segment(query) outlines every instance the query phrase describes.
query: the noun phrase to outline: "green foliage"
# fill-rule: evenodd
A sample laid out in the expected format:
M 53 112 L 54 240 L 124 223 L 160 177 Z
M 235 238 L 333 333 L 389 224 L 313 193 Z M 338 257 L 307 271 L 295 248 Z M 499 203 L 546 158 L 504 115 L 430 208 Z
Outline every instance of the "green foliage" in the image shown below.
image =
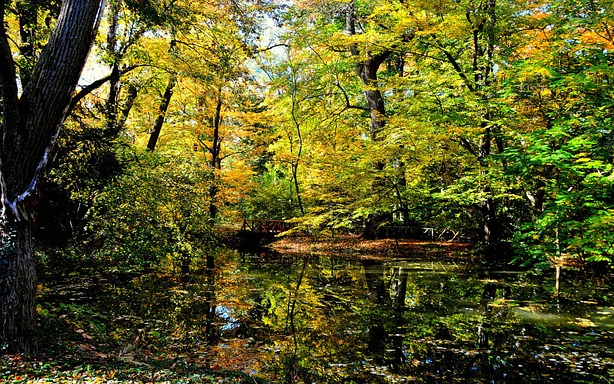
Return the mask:
M 134 154 L 127 154 L 137 156 L 137 160 L 114 182 L 109 184 L 96 199 L 90 214 L 90 223 L 88 229 L 90 233 L 89 245 L 93 251 L 93 257 L 122 269 L 135 269 L 150 268 L 169 263 L 171 268 L 190 264 L 190 260 L 201 259 L 213 250 L 212 224 L 208 215 L 208 198 L 206 186 L 211 177 L 195 159 L 166 158 L 155 154 L 146 153 Z
M 549 50 L 523 63 L 518 63 L 515 70 L 519 76 L 509 79 L 506 85 L 514 96 L 514 102 L 523 107 L 526 118 L 540 122 L 534 129 L 518 133 L 521 139 L 520 144 L 507 148 L 505 156 L 509 165 L 507 172 L 514 177 L 525 190 L 531 204 L 532 219 L 527 221 L 516 235 L 516 245 L 524 261 L 551 262 L 555 259 L 576 258 L 583 261 L 612 263 L 614 238 L 612 234 L 612 195 L 614 188 L 612 157 L 611 111 L 614 107 L 611 88 L 606 82 L 614 73 L 613 67 L 614 59 L 610 51 L 603 47 L 613 44 L 601 35 L 599 29 L 611 22 L 601 11 L 584 13 L 591 4 L 579 2 L 556 1 L 553 6 L 551 21 L 555 27 Z M 517 114 L 523 120 L 523 114 Z
M 464 230 L 487 243 L 514 242 L 521 262 L 547 263 L 555 257 L 574 257 L 582 261 L 612 262 L 612 123 L 613 43 L 607 2 L 561 1 L 548 2 L 499 2 L 479 5 L 471 2 L 446 2 L 434 7 L 430 3 L 352 2 L 353 8 L 342 2 L 297 2 L 288 14 L 286 58 L 275 61 L 272 103 L 286 119 L 279 128 L 280 137 L 270 149 L 279 160 L 290 162 L 299 168 L 297 180 L 306 207 L 302 222 L 313 228 L 355 228 L 377 217 L 380 222 Z M 364 94 L 370 91 L 382 93 L 385 126 L 374 136 L 369 135 L 369 116 Z M 372 84 L 363 85 L 355 69 L 383 54 L 385 65 L 371 67 L 377 73 Z M 347 17 L 353 17 L 361 26 L 353 32 L 348 30 Z M 303 151 L 297 152 L 297 140 Z
M 292 183 L 283 172 L 275 169 L 270 169 L 257 177 L 257 185 L 254 189 L 254 191 L 245 202 L 241 205 L 241 209 L 246 218 L 255 219 L 283 220 L 292 218 L 300 214 L 296 206 Z
M 354 1 L 351 10 L 347 1 L 297 1 L 279 8 L 266 1 L 242 2 L 125 1 L 120 13 L 115 45 L 100 41 L 100 61 L 108 65 L 148 65 L 122 75 L 114 106 L 118 112 L 129 103 L 125 83 L 138 88 L 135 110 L 114 135 L 109 130 L 110 106 L 98 97 L 112 90 L 103 88 L 78 110 L 60 140 L 59 161 L 51 175 L 58 188 L 71 193 L 60 200 L 78 228 L 88 227 L 74 248 L 65 252 L 80 260 L 78 249 L 122 268 L 147 268 L 162 265 L 183 265 L 206 254 L 213 234 L 207 214 L 219 207 L 220 220 L 237 218 L 294 219 L 306 229 L 358 231 L 367 223 L 443 228 L 466 232 L 466 238 L 495 243 L 513 241 L 521 263 L 544 265 L 559 257 L 613 264 L 613 160 L 613 45 L 608 1 L 555 0 L 551 2 L 506 1 L 478 4 L 470 1 L 442 2 Z M 157 115 L 157 101 L 171 72 L 178 80 L 166 120 L 169 134 L 160 141 L 172 149 L 158 156 L 132 153 Z M 262 12 L 280 12 L 274 19 L 285 27 L 269 36 L 263 35 Z M 370 92 L 381 94 L 380 129 L 371 133 L 374 110 L 366 95 Z M 274 38 L 283 39 L 283 47 L 255 53 L 257 45 Z M 376 73 L 365 83 L 367 62 Z M 354 17 L 356 31 L 350 31 L 346 16 Z M 191 151 L 193 144 L 205 154 L 204 159 Z M 173 52 L 168 52 L 169 36 L 173 39 Z M 254 70 L 256 57 L 263 71 Z

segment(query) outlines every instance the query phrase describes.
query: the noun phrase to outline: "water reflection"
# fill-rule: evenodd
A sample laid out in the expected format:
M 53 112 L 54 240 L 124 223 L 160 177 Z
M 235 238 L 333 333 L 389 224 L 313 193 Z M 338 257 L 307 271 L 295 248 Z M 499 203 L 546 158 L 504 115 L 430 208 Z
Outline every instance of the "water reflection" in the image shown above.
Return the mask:
M 592 297 L 595 292 L 561 301 L 553 291 L 554 284 L 534 281 L 525 274 L 496 271 L 475 270 L 465 266 L 435 262 L 418 262 L 400 259 L 386 260 L 264 253 L 257 254 L 229 252 L 218 257 L 215 264 L 179 287 L 171 287 L 172 295 L 152 294 L 150 300 L 165 298 L 176 309 L 164 311 L 164 304 L 152 304 L 177 321 L 177 336 L 188 340 L 188 348 L 182 352 L 209 366 L 239 369 L 274 382 L 304 383 L 347 382 L 510 382 L 575 381 L 606 382 L 614 368 L 612 294 L 600 291 L 598 301 Z

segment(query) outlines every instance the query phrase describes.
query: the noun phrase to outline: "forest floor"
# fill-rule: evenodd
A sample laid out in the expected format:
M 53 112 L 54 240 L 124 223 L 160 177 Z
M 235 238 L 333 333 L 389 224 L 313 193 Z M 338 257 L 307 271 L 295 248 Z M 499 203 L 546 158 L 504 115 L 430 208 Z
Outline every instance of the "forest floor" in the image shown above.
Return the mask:
M 357 235 L 342 235 L 325 237 L 309 236 L 295 236 L 283 237 L 270 244 L 271 249 L 286 254 L 314 254 L 330 256 L 343 256 L 367 259 L 385 259 L 396 258 L 428 260 L 459 262 L 477 262 L 483 259 L 474 250 L 475 246 L 471 243 L 461 242 L 435 241 L 403 239 L 387 239 L 367 240 Z

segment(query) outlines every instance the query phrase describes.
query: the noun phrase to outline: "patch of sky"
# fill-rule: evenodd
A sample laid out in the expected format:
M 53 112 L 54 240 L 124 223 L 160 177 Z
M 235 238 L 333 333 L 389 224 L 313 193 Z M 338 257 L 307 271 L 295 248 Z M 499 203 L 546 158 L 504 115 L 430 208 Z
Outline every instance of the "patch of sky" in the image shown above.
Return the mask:
M 231 311 L 227 306 L 218 305 L 215 310 L 217 315 L 223 320 L 225 321 L 225 324 L 221 327 L 222 331 L 229 331 L 238 328 L 239 326 L 237 319 L 233 316 Z

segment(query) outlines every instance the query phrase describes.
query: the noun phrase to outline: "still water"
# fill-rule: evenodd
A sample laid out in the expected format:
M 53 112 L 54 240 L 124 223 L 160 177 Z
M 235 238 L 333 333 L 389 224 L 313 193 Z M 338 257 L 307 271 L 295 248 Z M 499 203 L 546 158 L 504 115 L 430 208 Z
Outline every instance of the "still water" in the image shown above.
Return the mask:
M 211 367 L 240 369 L 258 379 L 276 382 L 317 383 L 355 382 L 377 383 L 404 382 L 497 382 L 609 382 L 614 375 L 614 296 L 611 291 L 585 282 L 563 280 L 560 295 L 555 294 L 553 278 L 539 278 L 524 272 L 486 269 L 475 265 L 404 258 L 382 259 L 356 256 L 343 257 L 270 253 L 244 253 L 230 252 L 216 258 L 213 273 L 203 272 L 181 286 L 165 287 L 167 301 L 147 310 L 175 320 L 176 331 L 168 336 L 170 347 L 176 345 L 178 356 L 196 360 Z

